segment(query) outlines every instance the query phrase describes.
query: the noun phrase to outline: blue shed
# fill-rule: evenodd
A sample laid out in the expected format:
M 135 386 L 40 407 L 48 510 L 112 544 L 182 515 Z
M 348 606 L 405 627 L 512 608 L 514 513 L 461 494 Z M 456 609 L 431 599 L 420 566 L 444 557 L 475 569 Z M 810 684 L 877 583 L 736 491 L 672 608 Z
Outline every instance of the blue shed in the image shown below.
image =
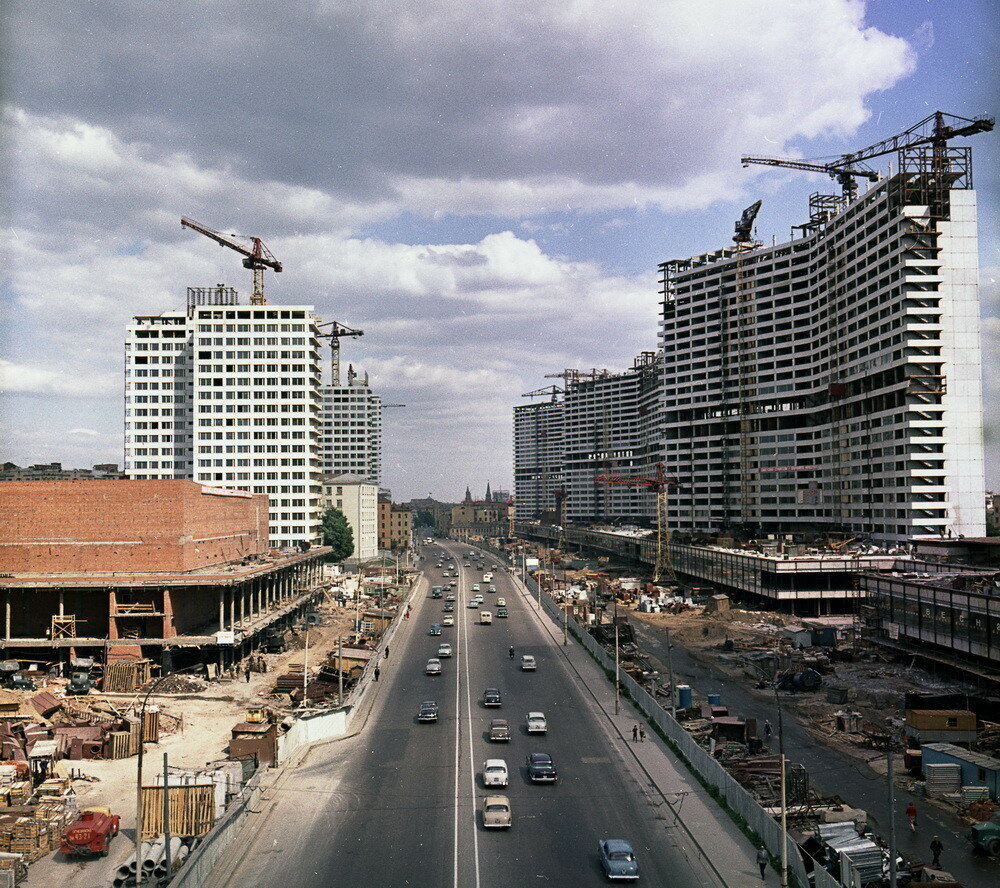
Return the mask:
M 1000 800 L 1000 759 L 943 742 L 922 744 L 922 767 L 932 764 L 957 764 L 961 768 L 961 786 L 988 786 L 990 798 L 995 801 Z

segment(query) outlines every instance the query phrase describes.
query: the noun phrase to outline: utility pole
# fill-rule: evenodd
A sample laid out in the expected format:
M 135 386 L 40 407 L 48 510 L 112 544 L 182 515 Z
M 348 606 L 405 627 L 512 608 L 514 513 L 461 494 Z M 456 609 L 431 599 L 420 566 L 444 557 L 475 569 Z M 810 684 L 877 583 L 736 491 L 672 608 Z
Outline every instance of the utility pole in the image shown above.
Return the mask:
M 615 633 L 615 714 L 619 715 L 620 697 L 620 683 L 619 679 L 620 673 L 619 626 L 616 618 L 614 629 Z
M 670 699 L 670 705 L 671 715 L 676 717 L 676 700 L 674 678 L 672 663 L 672 647 L 669 628 L 665 630 L 667 650 L 667 662 L 669 677 Z
M 163 754 L 163 808 L 162 812 L 165 849 L 165 862 L 168 880 L 172 875 L 172 866 L 170 820 L 169 785 L 168 774 L 168 755 L 165 751 Z M 141 872 L 137 870 L 137 876 L 141 876 Z
M 897 858 L 895 824 L 895 801 L 893 771 L 893 751 L 890 743 L 887 753 L 887 789 L 888 793 L 889 853 L 889 882 L 890 888 L 897 888 Z
M 786 761 L 783 751 L 780 758 L 781 764 L 781 777 L 780 781 L 781 797 L 781 888 L 788 888 L 788 847 L 787 824 L 787 794 L 786 771 Z
M 302 705 L 303 707 L 307 706 L 308 700 L 307 696 L 308 684 L 308 661 L 309 649 L 309 629 L 307 624 L 305 636 L 304 663 L 303 676 L 303 698 Z
M 343 663 L 342 652 L 342 637 L 338 635 L 338 705 L 343 708 L 343 671 L 342 667 Z

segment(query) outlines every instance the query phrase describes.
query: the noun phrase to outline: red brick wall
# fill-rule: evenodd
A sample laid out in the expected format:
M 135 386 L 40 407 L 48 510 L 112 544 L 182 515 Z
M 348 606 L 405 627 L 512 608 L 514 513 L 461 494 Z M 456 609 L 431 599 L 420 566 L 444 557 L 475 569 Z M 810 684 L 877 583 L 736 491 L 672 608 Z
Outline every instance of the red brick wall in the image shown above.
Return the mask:
M 185 480 L 83 480 L 75 481 L 0 481 L 0 573 L 45 573 L 183 571 L 219 563 L 268 550 L 268 496 L 256 495 L 250 498 L 203 494 L 201 485 Z

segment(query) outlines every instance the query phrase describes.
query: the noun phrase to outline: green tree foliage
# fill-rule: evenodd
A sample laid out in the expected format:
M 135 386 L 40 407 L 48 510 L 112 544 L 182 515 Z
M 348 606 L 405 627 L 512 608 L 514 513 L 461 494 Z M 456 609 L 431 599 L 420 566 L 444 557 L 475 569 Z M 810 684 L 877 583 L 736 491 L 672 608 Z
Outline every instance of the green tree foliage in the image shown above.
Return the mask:
M 433 513 L 428 510 L 417 510 L 415 518 L 415 525 L 421 527 L 434 528 L 435 524 Z
M 331 560 L 339 562 L 351 556 L 355 549 L 352 529 L 348 523 L 342 511 L 335 508 L 329 508 L 323 514 L 321 527 L 324 545 L 332 547 L 333 551 L 330 556 Z

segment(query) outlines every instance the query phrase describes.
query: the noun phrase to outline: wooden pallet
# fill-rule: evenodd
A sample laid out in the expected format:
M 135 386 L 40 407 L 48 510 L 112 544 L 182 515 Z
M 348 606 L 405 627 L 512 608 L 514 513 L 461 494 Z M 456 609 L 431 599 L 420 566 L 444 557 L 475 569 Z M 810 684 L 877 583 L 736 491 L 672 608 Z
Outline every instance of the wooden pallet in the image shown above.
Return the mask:
M 130 732 L 124 731 L 108 732 L 105 753 L 107 759 L 121 759 L 130 756 L 129 747 L 131 736 Z
M 214 822 L 215 806 L 215 784 L 209 783 L 168 787 L 170 833 L 175 836 L 201 836 L 208 832 Z M 152 838 L 163 834 L 163 786 L 143 786 L 142 791 L 142 805 L 143 839 Z

